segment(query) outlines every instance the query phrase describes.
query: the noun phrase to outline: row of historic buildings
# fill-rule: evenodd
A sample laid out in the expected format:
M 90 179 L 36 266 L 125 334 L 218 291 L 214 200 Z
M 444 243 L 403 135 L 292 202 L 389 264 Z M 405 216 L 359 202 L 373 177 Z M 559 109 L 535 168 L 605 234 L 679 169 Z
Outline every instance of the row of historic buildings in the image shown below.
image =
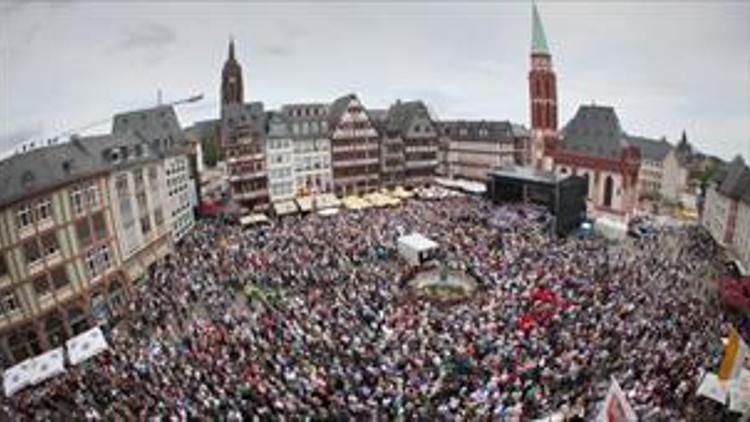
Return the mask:
M 530 114 L 530 129 L 507 121 L 485 120 L 463 121 L 437 120 L 422 101 L 397 101 L 387 109 L 367 108 L 356 94 L 348 94 L 329 102 L 284 105 L 278 110 L 265 110 L 262 102 L 245 103 L 242 69 L 235 55 L 234 42 L 230 41 L 229 54 L 222 71 L 220 119 L 202 123 L 191 130 L 203 133 L 204 143 L 212 136 L 227 163 L 231 196 L 247 208 L 264 210 L 272 203 L 312 192 L 331 192 L 340 196 L 367 192 L 384 187 L 399 185 L 414 186 L 428 182 L 436 176 L 485 180 L 493 169 L 510 165 L 527 165 L 564 175 L 578 175 L 587 178 L 589 210 L 592 215 L 608 215 L 626 219 L 633 215 L 642 196 L 659 196 L 676 202 L 687 188 L 687 155 L 684 150 L 663 141 L 628 134 L 621 126 L 615 110 L 609 106 L 582 105 L 563 128 L 558 128 L 557 79 L 546 37 L 537 8 L 532 6 L 532 43 L 528 81 Z
M 193 210 L 196 199 L 189 147 L 171 106 L 161 106 L 150 109 L 115 115 L 111 134 L 85 137 L 72 137 L 70 141 L 38 148 L 0 161 L 0 180 L 4 181 L 0 194 L 0 361 L 7 363 L 17 362 L 50 347 L 56 347 L 69 337 L 121 312 L 134 285 L 147 276 L 148 268 L 171 253 L 173 246 L 194 225 Z
M 523 164 L 527 161 L 528 133 L 522 126 L 500 121 L 436 121 L 422 101 L 397 101 L 385 109 L 367 108 L 356 94 L 347 94 L 328 102 L 285 104 L 277 110 L 265 110 L 262 102 L 244 102 L 242 68 L 235 55 L 234 41 L 230 41 L 228 57 L 222 70 L 220 119 L 201 122 L 187 131 L 201 134 L 198 138 L 204 143 L 216 142 L 226 163 L 231 197 L 248 209 L 265 210 L 270 204 L 313 193 L 333 193 L 340 196 L 363 193 L 399 185 L 414 186 L 429 183 L 437 175 L 483 180 L 494 167 L 511 164 Z

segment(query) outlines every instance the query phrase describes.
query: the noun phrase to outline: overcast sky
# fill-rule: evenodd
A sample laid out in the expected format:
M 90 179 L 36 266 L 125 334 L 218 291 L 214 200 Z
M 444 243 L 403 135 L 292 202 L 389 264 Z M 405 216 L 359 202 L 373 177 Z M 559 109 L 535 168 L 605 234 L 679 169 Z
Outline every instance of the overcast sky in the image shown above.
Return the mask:
M 182 125 L 216 116 L 221 71 L 230 34 L 235 37 L 237 56 L 243 67 L 246 100 L 262 100 L 268 109 L 290 102 L 317 101 L 328 102 L 348 92 L 357 92 L 367 107 L 386 107 L 396 99 L 424 99 L 439 118 L 476 118 L 508 120 L 529 125 L 527 77 L 532 11 L 529 2 L 486 2 L 345 3 L 236 2 L 223 3 L 152 3 L 60 1 L 53 3 L 0 0 L 0 151 L 14 149 L 18 142 L 40 139 L 109 118 L 114 113 L 154 105 L 160 88 L 166 101 L 203 93 L 205 100 L 177 108 Z M 583 3 L 538 1 L 558 77 L 561 127 L 581 104 L 594 103 L 615 106 L 623 128 L 630 133 L 676 141 L 684 127 L 694 145 L 727 159 L 739 152 L 750 159 L 750 1 L 723 1 L 630 3 L 621 1 Z M 109 131 L 109 121 L 88 132 Z

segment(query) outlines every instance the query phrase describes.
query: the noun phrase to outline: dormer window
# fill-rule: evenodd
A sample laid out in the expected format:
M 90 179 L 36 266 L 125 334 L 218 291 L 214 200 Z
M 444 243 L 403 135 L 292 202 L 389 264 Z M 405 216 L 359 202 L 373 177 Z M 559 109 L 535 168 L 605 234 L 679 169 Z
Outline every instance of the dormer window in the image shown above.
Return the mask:
M 118 149 L 112 149 L 110 153 L 110 160 L 114 163 L 115 163 L 119 162 L 120 158 L 120 153 Z

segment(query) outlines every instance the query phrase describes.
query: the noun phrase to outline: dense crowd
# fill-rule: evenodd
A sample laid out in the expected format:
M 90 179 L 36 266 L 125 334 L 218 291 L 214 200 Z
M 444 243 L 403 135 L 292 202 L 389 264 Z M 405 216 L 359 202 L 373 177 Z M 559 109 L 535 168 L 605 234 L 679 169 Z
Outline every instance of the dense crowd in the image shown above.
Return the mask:
M 377 419 L 472 420 L 526 420 L 561 412 L 568 417 L 593 418 L 612 377 L 619 382 L 642 420 L 703 420 L 721 416 L 720 409 L 694 396 L 703 369 L 716 370 L 721 353 L 721 338 L 729 329 L 728 318 L 703 298 L 711 294 L 702 285 L 717 254 L 690 229 L 657 230 L 653 237 L 614 244 L 598 237 L 557 239 L 553 237 L 545 211 L 522 205 L 495 206 L 478 198 L 457 197 L 436 201 L 413 200 L 394 208 L 347 211 L 328 217 L 315 215 L 286 217 L 267 226 L 246 229 L 213 221 L 200 223 L 179 246 L 174 258 L 158 268 L 149 282 L 137 290 L 120 324 L 109 335 L 112 350 L 34 389 L 27 390 L 3 401 L 3 409 L 13 420 L 50 419 L 134 420 L 158 416 L 216 418 L 230 421 L 268 419 L 275 415 L 329 419 Z M 441 260 L 474 276 L 480 286 L 471 298 L 449 305 L 414 299 L 407 292 L 408 265 L 397 256 L 396 238 L 417 231 L 436 241 L 442 248 Z

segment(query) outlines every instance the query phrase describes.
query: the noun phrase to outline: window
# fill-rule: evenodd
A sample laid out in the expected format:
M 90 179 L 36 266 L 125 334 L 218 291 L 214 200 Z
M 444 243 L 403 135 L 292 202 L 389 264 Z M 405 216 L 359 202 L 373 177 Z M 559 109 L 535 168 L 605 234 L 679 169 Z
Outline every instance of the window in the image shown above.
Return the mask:
M 99 212 L 92 217 L 93 224 L 95 237 L 97 240 L 101 240 L 107 237 L 107 230 L 106 221 L 102 212 Z
M 5 255 L 2 253 L 0 253 L 0 276 L 2 276 L 8 274 L 8 270 Z
M 119 174 L 116 179 L 115 183 L 115 187 L 118 197 L 126 196 L 128 193 L 128 174 Z
M 90 245 L 93 240 L 91 230 L 88 219 L 84 219 L 77 222 L 76 225 L 76 231 L 80 247 L 86 247 Z
M 146 215 L 141 218 L 140 223 L 141 221 L 141 227 L 143 235 L 145 235 L 150 232 L 151 228 L 150 219 L 148 215 Z
M 141 212 L 145 212 L 147 209 L 147 200 L 145 191 L 141 191 L 136 194 L 136 199 L 138 207 L 141 211 Z
M 88 187 L 86 191 L 86 202 L 89 208 L 94 209 L 98 208 L 100 201 L 99 186 L 95 182 Z
M 143 169 L 139 168 L 135 170 L 134 169 L 133 173 L 135 189 L 138 190 L 142 189 L 144 185 L 144 180 Z
M 37 296 L 41 297 L 46 295 L 50 293 L 51 291 L 50 285 L 47 274 L 43 274 L 33 280 L 33 287 L 35 292 Z
M 154 222 L 157 227 L 163 226 L 162 225 L 164 220 L 163 219 L 163 212 L 161 206 L 154 211 Z
M 91 250 L 86 254 L 85 261 L 85 265 L 89 275 L 92 278 L 99 274 L 98 267 L 96 261 L 97 256 L 95 250 Z
M 151 184 L 155 184 L 158 176 L 158 174 L 156 166 L 150 166 L 148 169 L 148 175 L 149 181 Z
M 60 266 L 51 270 L 50 277 L 55 290 L 58 290 L 65 287 L 70 283 L 66 269 L 64 266 Z
M 16 221 L 18 229 L 22 229 L 27 227 L 33 224 L 33 220 L 32 209 L 29 204 L 25 204 L 18 209 L 16 215 Z
M 0 297 L 0 310 L 3 314 L 7 314 L 19 309 L 20 307 L 18 300 L 14 291 L 8 291 L 1 294 Z
M 73 208 L 74 214 L 78 215 L 84 212 L 83 192 L 81 188 L 75 188 L 70 195 L 71 200 L 71 204 Z
M 42 221 L 46 220 L 52 216 L 52 207 L 50 199 L 43 199 L 38 203 L 36 208 L 37 214 L 36 213 L 37 220 Z
M 100 248 L 99 253 L 99 260 L 100 270 L 104 270 L 108 269 L 111 265 L 111 259 L 109 247 L 105 245 Z
M 42 256 L 37 240 L 34 239 L 27 242 L 23 245 L 24 255 L 27 263 L 30 264 L 37 262 Z
M 45 256 L 47 255 L 51 255 L 55 253 L 59 250 L 59 246 L 57 238 L 56 233 L 53 231 L 42 236 L 41 240 L 43 252 Z

